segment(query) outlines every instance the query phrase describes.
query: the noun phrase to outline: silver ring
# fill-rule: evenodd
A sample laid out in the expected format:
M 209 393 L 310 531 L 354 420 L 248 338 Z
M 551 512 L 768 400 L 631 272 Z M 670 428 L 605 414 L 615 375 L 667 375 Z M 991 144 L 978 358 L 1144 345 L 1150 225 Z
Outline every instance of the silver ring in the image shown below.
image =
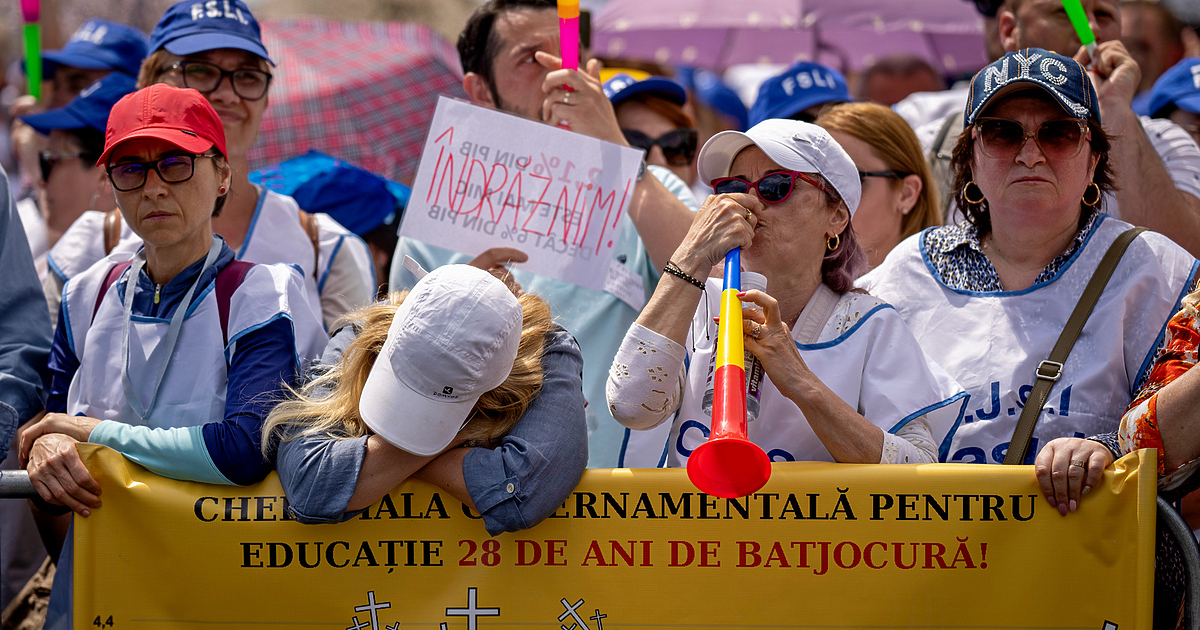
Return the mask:
M 761 335 L 762 330 L 762 326 L 756 322 L 753 322 L 753 326 L 752 330 L 751 335 L 754 339 L 759 339 Z
M 569 128 L 570 126 L 569 122 L 564 118 L 558 121 L 558 126 L 562 127 L 566 127 Z
M 563 104 L 569 105 L 570 104 L 569 100 L 570 94 L 569 90 L 564 92 Z

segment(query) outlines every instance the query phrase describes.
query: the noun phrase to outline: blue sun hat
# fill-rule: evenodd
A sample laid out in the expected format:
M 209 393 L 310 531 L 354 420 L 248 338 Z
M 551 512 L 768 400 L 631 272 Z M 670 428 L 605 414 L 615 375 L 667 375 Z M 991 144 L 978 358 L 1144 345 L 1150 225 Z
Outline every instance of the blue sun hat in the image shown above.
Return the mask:
M 194 0 L 184 0 L 169 7 L 157 24 L 150 38 L 150 48 L 152 52 L 164 48 L 170 53 L 183 56 L 214 49 L 227 48 L 244 50 L 256 54 L 273 64 L 262 41 L 260 26 L 243 0 L 211 0 L 207 2 L 198 2 Z
M 41 55 L 46 76 L 52 76 L 59 65 L 91 70 L 112 70 L 134 77 L 138 74 L 142 62 L 148 52 L 148 38 L 141 31 L 125 24 L 99 19 L 92 19 L 84 23 L 72 36 L 62 49 L 42 51 Z
M 613 69 L 612 71 L 602 72 L 603 90 L 606 96 L 614 106 L 632 97 L 642 94 L 648 94 L 660 97 L 681 106 L 686 102 L 687 94 L 683 85 L 666 77 L 649 75 L 648 73 L 625 69 Z
M 1155 83 L 1150 93 L 1148 107 L 1148 115 L 1155 116 L 1168 107 L 1173 106 L 1194 113 L 1200 113 L 1200 57 L 1190 57 L 1184 59 L 1164 73 Z
M 828 103 L 852 102 L 845 77 L 838 71 L 817 63 L 802 61 L 794 64 L 782 73 L 765 81 L 760 87 L 757 97 L 749 112 L 749 124 L 753 126 L 765 120 L 777 118 L 788 119 L 813 106 Z
M 394 225 L 398 227 L 411 192 L 410 188 L 318 151 L 311 150 L 306 154 L 251 173 L 249 177 L 250 181 L 294 198 L 302 209 L 308 212 L 328 214 L 345 228 L 361 236 L 383 225 Z
M 19 117 L 41 135 L 48 135 L 55 129 L 71 129 L 92 128 L 104 134 L 110 111 L 117 101 L 136 90 L 135 79 L 125 74 L 114 72 L 100 79 L 84 90 L 66 106 L 40 113 Z

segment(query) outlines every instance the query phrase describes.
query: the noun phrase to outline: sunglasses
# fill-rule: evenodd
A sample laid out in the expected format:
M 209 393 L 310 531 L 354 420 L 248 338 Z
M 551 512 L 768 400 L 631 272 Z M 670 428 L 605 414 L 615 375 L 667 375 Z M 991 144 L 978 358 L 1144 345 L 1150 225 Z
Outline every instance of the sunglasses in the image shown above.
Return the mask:
M 1021 124 L 1013 120 L 1000 118 L 981 118 L 976 122 L 974 134 L 980 140 L 982 152 L 989 157 L 1000 159 L 1012 159 L 1020 152 L 1029 138 L 1033 138 L 1043 155 L 1048 159 L 1069 159 L 1078 155 L 1088 135 L 1087 123 L 1077 119 L 1052 120 L 1043 123 L 1035 130 L 1030 132 Z
M 273 75 L 264 71 L 252 69 L 240 69 L 228 71 L 210 63 L 198 61 L 181 61 L 165 68 L 164 72 L 179 70 L 184 87 L 195 89 L 206 96 L 214 92 L 225 78 L 229 77 L 233 91 L 240 98 L 251 101 L 259 100 L 266 96 Z
M 95 162 L 97 156 L 84 152 L 60 153 L 49 151 L 41 151 L 38 155 L 38 159 L 40 174 L 43 182 L 48 182 L 54 167 L 64 160 L 77 158 L 82 159 L 86 162 L 90 159 L 91 163 Z
M 199 157 L 213 157 L 207 153 L 200 155 L 186 154 L 166 156 L 157 160 L 142 162 L 126 162 L 107 167 L 107 172 L 110 180 L 115 189 L 122 192 L 128 192 L 143 187 L 147 181 L 148 173 L 152 170 L 157 173 L 162 182 L 172 184 L 182 183 L 189 180 L 194 174 L 194 160 Z
M 687 166 L 691 164 L 696 154 L 697 146 L 697 131 L 689 128 L 680 128 L 666 133 L 656 138 L 651 138 L 642 132 L 630 129 L 622 129 L 625 138 L 630 145 L 643 150 L 649 153 L 653 146 L 659 146 L 668 164 L 675 166 Z
M 825 186 L 815 179 L 803 173 L 796 171 L 779 171 L 768 174 L 754 182 L 738 177 L 726 177 L 713 180 L 712 185 L 715 194 L 740 193 L 748 193 L 751 189 L 756 190 L 760 199 L 768 203 L 779 203 L 787 199 L 794 188 L 795 180 L 799 179 L 824 192 L 829 192 Z

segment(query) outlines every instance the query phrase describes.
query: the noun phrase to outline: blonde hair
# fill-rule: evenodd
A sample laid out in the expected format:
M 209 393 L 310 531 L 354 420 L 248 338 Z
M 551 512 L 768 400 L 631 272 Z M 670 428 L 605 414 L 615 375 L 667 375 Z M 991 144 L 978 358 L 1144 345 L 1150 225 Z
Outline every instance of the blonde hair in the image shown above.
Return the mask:
M 407 293 L 392 293 L 391 299 L 361 308 L 346 315 L 338 322 L 352 324 L 360 331 L 335 366 L 299 389 L 287 388 L 286 399 L 274 407 L 264 423 L 262 448 L 269 460 L 278 440 L 289 441 L 308 435 L 328 435 L 335 439 L 351 439 L 372 433 L 359 414 L 359 400 L 371 369 L 386 340 L 394 315 Z M 517 356 L 509 376 L 501 385 L 483 394 L 472 410 L 469 421 L 461 435 L 478 445 L 491 446 L 511 430 L 540 391 L 543 382 L 542 361 L 546 335 L 554 328 L 549 307 L 542 298 L 526 293 L 519 298 L 523 313 L 523 324 Z
M 158 82 L 159 77 L 167 67 L 181 60 L 180 56 L 172 54 L 164 48 L 160 48 L 149 55 L 142 62 L 137 79 L 136 88 L 140 90 Z
M 900 241 L 927 228 L 942 224 L 937 188 L 932 178 L 916 135 L 905 120 L 889 108 L 875 103 L 854 102 L 838 104 L 824 111 L 815 123 L 827 130 L 845 133 L 867 143 L 878 157 L 886 164 L 887 168 L 917 175 L 922 183 L 922 189 L 916 202 L 910 212 L 902 217 Z M 901 184 L 897 180 L 892 186 Z

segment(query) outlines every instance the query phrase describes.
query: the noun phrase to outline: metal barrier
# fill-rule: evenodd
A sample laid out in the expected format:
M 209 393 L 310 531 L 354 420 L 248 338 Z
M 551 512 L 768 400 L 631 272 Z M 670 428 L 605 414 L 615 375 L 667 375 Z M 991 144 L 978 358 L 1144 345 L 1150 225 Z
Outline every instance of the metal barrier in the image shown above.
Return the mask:
M 23 470 L 0 470 L 0 499 L 5 498 L 32 499 L 38 497 L 37 493 L 33 487 L 27 471 Z
M 1187 578 L 1185 594 L 1184 627 L 1194 630 L 1200 630 L 1200 550 L 1192 530 L 1179 512 L 1168 502 L 1160 496 L 1157 500 L 1157 511 L 1160 523 L 1175 542 L 1181 554 Z

